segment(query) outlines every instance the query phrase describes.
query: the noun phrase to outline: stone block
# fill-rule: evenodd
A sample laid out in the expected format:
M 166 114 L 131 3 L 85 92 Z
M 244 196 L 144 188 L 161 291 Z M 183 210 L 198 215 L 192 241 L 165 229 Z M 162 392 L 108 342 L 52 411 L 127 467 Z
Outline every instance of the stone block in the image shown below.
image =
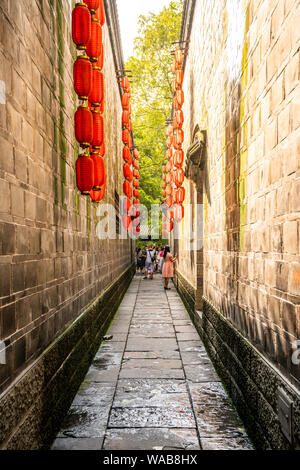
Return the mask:
M 11 143 L 5 138 L 1 135 L 0 136 L 0 168 L 4 171 L 9 173 L 12 174 L 14 173 L 14 160 L 13 147 Z
M 299 248 L 298 241 L 298 223 L 297 219 L 292 221 L 288 221 L 283 224 L 283 251 L 286 253 L 295 254 L 297 253 Z
M 15 225 L 7 223 L 0 222 L 1 243 L 0 246 L 2 245 L 2 253 L 3 255 L 14 254 L 16 249 L 16 229 Z
M 11 205 L 12 215 L 24 218 L 24 189 L 20 187 L 11 185 Z

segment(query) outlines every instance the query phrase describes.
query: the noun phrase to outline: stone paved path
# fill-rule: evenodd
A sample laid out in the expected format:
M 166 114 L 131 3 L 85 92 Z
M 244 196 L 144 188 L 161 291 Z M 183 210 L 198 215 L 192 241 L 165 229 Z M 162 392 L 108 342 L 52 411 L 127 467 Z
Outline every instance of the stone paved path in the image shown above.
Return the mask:
M 52 448 L 57 449 L 154 450 L 187 449 L 219 450 L 252 449 L 242 424 L 230 402 L 181 300 L 174 288 L 170 291 L 164 291 L 161 276 L 155 276 L 153 280 L 145 280 L 136 275 L 106 335 L 113 335 L 112 340 L 103 342 L 72 405 Z

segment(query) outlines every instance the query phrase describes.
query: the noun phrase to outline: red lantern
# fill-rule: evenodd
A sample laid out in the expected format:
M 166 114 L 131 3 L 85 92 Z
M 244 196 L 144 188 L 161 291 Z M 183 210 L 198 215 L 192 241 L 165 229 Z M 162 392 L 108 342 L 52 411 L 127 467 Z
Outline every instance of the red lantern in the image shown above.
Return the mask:
M 139 191 L 136 189 L 133 191 L 133 196 L 138 199 L 139 199 L 140 195 Z
M 163 174 L 163 178 L 162 176 L 163 181 L 166 181 L 166 174 Z
M 94 15 L 95 14 L 97 9 L 99 8 L 100 0 L 85 0 L 84 4 L 85 3 L 86 3 L 88 7 L 91 11 Z
M 124 178 L 128 180 L 130 182 L 132 181 L 133 177 L 132 172 L 129 165 L 128 164 L 124 164 L 126 165 L 123 165 L 123 170 Z
M 136 148 L 133 150 L 133 154 L 136 160 L 139 160 L 139 153 L 137 149 Z
M 123 160 L 127 162 L 129 166 L 130 165 L 132 164 L 132 156 L 130 151 L 128 147 L 126 145 L 123 149 Z
M 124 93 L 122 96 L 122 102 L 121 102 L 123 109 L 130 111 L 129 107 L 130 103 L 129 93 L 128 95 L 128 93 Z
M 175 110 L 179 110 L 181 109 L 181 105 L 178 103 L 176 95 L 173 100 L 173 106 Z
M 103 158 L 99 156 L 100 155 L 94 152 L 91 155 L 91 159 L 93 160 L 94 166 L 94 185 L 93 189 L 96 191 L 100 190 L 103 185 L 105 181 L 105 173 L 106 175 L 105 168 L 105 164 Z
M 124 110 L 122 114 L 122 124 L 124 127 L 128 127 L 130 119 L 130 116 L 128 111 Z
M 182 107 L 182 106 L 184 102 L 184 94 L 183 90 L 177 90 L 176 95 L 176 99 L 180 107 Z
M 139 171 L 135 169 L 133 171 L 133 176 L 137 179 L 139 179 L 140 178 Z
M 123 92 L 127 92 L 130 88 L 130 84 L 129 80 L 127 76 L 124 76 L 121 81 L 121 85 L 123 90 L 125 91 Z
M 84 195 L 89 195 L 94 186 L 94 164 L 92 159 L 87 155 L 79 156 L 76 162 L 76 179 L 78 190 Z
M 170 124 L 167 128 L 166 134 L 168 135 L 166 136 L 172 136 L 173 132 L 173 128 Z
M 172 146 L 173 142 L 173 138 L 172 136 L 168 136 L 167 141 L 167 147 L 170 148 Z
M 169 160 L 171 160 L 173 155 L 173 152 L 172 148 L 169 148 L 166 153 L 166 158 Z
M 123 185 L 123 191 L 125 195 L 129 198 L 133 197 L 132 196 L 132 189 L 129 182 L 127 181 L 125 181 Z
M 133 165 L 135 169 L 139 170 L 140 166 L 138 161 L 137 160 L 133 160 Z
M 99 5 L 99 7 L 96 12 L 96 17 L 99 21 L 102 27 L 104 25 L 105 21 L 105 15 L 104 4 L 103 0 L 100 0 Z
M 173 180 L 173 178 L 172 173 L 168 173 L 166 176 L 166 182 L 167 184 L 171 184 Z
M 167 197 L 166 196 L 166 191 L 163 191 L 163 198 Z
M 100 70 L 104 69 L 103 68 L 104 62 L 104 47 L 102 42 L 100 49 L 100 54 L 98 59 L 96 63 L 95 64 L 95 69 L 96 67 Z
M 88 56 L 89 56 L 91 62 L 97 62 L 101 53 L 102 35 L 102 29 L 100 25 L 100 21 L 95 18 L 92 18 L 91 25 L 91 35 L 90 40 L 87 45 L 86 51 Z
M 84 147 L 89 147 L 92 141 L 93 137 L 93 116 L 91 112 L 87 106 L 82 106 L 77 109 L 75 116 L 75 134 L 76 140 L 80 143 L 81 147 L 86 148 Z
M 175 171 L 175 183 L 177 187 L 179 187 L 183 184 L 184 180 L 184 172 L 182 168 L 180 168 Z
M 166 165 L 166 172 L 169 173 L 172 169 L 172 165 L 171 161 L 168 161 Z
M 98 68 L 94 67 L 93 70 L 92 90 L 89 96 L 89 102 L 90 100 L 92 106 L 95 107 L 99 107 L 102 102 L 103 102 L 104 96 L 104 80 L 103 73 Z
M 184 131 L 180 128 L 176 130 L 174 142 L 175 142 L 175 146 L 176 146 L 180 147 L 183 144 L 184 140 Z
M 104 157 L 105 153 L 105 143 L 104 140 L 100 148 L 101 149 L 98 149 L 100 156 Z
M 91 15 L 87 7 L 83 4 L 77 4 L 73 10 L 72 15 L 72 37 L 77 49 L 81 50 L 85 50 L 88 43 L 90 39 L 91 33 Z
M 132 224 L 131 217 L 127 215 L 124 215 L 122 219 L 123 220 L 123 224 L 126 229 L 127 230 L 131 230 L 132 226 Z
M 181 69 L 176 71 L 176 77 L 175 79 L 177 87 L 181 87 L 183 83 L 183 79 L 184 75 L 183 74 L 183 70 Z
M 135 228 L 135 230 L 134 234 L 138 235 L 140 232 L 141 231 L 140 226 L 139 226 Z
M 178 189 L 175 194 L 175 198 L 176 204 L 182 204 L 184 202 L 185 196 L 185 189 L 182 187 Z
M 167 186 L 165 182 L 162 183 L 162 188 L 165 189 L 166 189 L 166 185 Z
M 184 206 L 180 204 L 176 204 L 174 210 L 174 218 L 176 221 L 177 222 L 181 221 L 184 216 Z
M 172 82 L 172 89 L 173 93 L 176 93 L 177 90 L 180 89 L 180 85 L 179 87 L 176 81 L 176 80 L 175 78 Z
M 123 210 L 128 213 L 132 206 L 132 204 L 130 200 L 131 199 L 125 198 L 124 197 L 123 204 Z
M 173 187 L 171 185 L 167 185 L 166 188 L 166 195 L 168 196 L 172 196 L 173 194 Z
M 184 154 L 183 150 L 177 150 L 174 155 L 173 159 L 173 163 L 176 168 L 181 168 L 183 164 L 184 160 Z
M 103 143 L 104 139 L 104 120 L 99 111 L 94 110 L 92 111 L 93 117 L 93 136 L 92 145 L 94 149 L 100 149 Z
M 74 78 L 74 87 L 75 91 L 79 98 L 83 100 L 87 100 L 92 88 L 92 66 L 87 56 L 81 56 L 77 58 L 74 64 L 73 72 Z
M 183 63 L 184 55 L 182 50 L 180 49 L 179 49 L 175 51 L 175 58 L 176 68 L 178 69 Z
M 135 206 L 139 206 L 139 199 L 134 199 L 133 202 L 134 207 Z
M 169 208 L 173 205 L 173 199 L 174 198 L 170 197 L 166 200 L 166 204 L 167 204 Z
M 180 109 L 175 112 L 174 119 L 174 128 L 176 129 L 181 128 L 184 122 L 184 118 L 183 111 Z
M 135 179 L 134 181 L 133 179 L 133 185 L 135 188 L 139 188 L 139 181 Z
M 169 221 L 173 220 L 174 216 L 174 210 L 168 209 L 166 213 L 166 219 Z
M 130 149 L 130 135 L 127 129 L 125 129 L 124 131 L 123 129 L 122 135 L 122 139 L 123 143 L 129 147 Z
M 107 176 L 105 172 L 104 179 L 104 183 L 99 191 L 91 191 L 90 195 L 93 202 L 98 203 L 102 200 L 105 195 L 106 188 Z

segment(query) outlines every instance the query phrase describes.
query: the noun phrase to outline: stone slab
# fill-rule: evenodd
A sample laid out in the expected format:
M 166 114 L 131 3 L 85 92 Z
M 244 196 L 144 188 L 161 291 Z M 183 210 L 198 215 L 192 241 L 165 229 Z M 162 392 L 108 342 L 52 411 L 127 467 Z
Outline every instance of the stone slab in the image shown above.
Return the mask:
M 65 450 L 63 451 L 71 450 L 88 450 L 92 451 L 97 450 L 101 450 L 103 443 L 103 438 L 57 438 L 54 442 L 52 446 L 51 450 Z
M 176 428 L 195 428 L 196 424 L 192 410 L 189 408 L 185 408 L 177 409 L 173 407 L 167 408 L 152 407 L 134 408 L 126 408 L 122 407 L 120 408 L 112 408 L 108 428 L 115 428 L 154 427 L 161 428 L 159 427 Z

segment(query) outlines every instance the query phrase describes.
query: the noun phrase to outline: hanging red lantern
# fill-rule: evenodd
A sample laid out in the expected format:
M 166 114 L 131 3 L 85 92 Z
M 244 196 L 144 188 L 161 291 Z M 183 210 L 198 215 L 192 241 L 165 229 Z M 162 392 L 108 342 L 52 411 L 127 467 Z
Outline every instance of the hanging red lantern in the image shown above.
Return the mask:
M 169 148 L 166 153 L 166 156 L 167 160 L 171 160 L 173 155 L 173 151 L 172 148 Z
M 97 18 L 93 17 L 91 23 L 91 36 L 86 48 L 86 52 L 89 57 L 91 62 L 97 62 L 99 58 L 101 52 L 102 36 L 102 28 L 101 28 L 99 20 Z
M 130 103 L 129 93 L 128 95 L 128 93 L 124 93 L 122 96 L 121 104 L 122 104 L 123 109 L 130 111 L 129 107 Z
M 81 50 L 85 50 L 88 43 L 90 39 L 91 33 L 91 15 L 88 9 L 85 4 L 81 3 L 82 4 L 77 4 L 73 10 L 72 15 L 72 37 L 77 49 Z
M 91 11 L 94 15 L 95 14 L 97 9 L 98 9 L 100 4 L 100 0 L 85 0 L 84 4 L 85 3 L 86 3 L 88 7 Z
M 176 99 L 180 107 L 181 108 L 184 103 L 184 94 L 183 90 L 177 90 L 176 95 Z
M 104 1 L 102 0 L 100 0 L 99 5 L 96 12 L 96 17 L 99 21 L 102 27 L 104 25 L 105 21 L 105 16 Z
M 162 176 L 163 181 L 166 181 L 166 174 L 163 174 L 163 178 Z
M 175 51 L 175 57 L 176 69 L 178 69 L 183 64 L 184 56 L 183 51 L 180 49 L 179 49 Z
M 89 100 L 92 106 L 95 107 L 99 107 L 103 101 L 104 97 L 104 78 L 103 74 L 100 70 L 99 68 L 95 67 L 94 66 L 93 71 L 92 89 L 89 96 Z
M 130 200 L 131 199 L 125 198 L 124 197 L 123 204 L 123 208 L 124 212 L 129 212 L 132 206 L 132 204 Z
M 126 145 L 123 149 L 123 160 L 127 162 L 129 166 L 130 165 L 132 164 L 132 156 L 130 151 L 128 147 Z
M 163 198 L 167 197 L 166 196 L 166 191 L 163 191 Z
M 124 178 L 128 180 L 130 182 L 132 181 L 133 177 L 132 172 L 129 165 L 128 164 L 124 164 L 126 165 L 123 165 L 123 170 Z
M 182 220 L 184 216 L 184 206 L 181 204 L 176 204 L 174 210 L 174 219 L 178 222 Z
M 172 90 L 174 94 L 175 94 L 178 89 L 180 89 L 180 85 L 179 87 L 176 81 L 176 80 L 175 78 L 172 82 Z
M 133 185 L 135 188 L 139 188 L 139 181 L 135 179 L 134 181 L 133 179 Z
M 123 129 L 122 136 L 122 140 L 124 144 L 128 146 L 129 149 L 130 147 L 130 135 L 127 129 L 125 129 L 124 131 Z
M 169 173 L 172 169 L 172 165 L 171 161 L 168 161 L 166 165 L 166 172 Z
M 127 76 L 123 76 L 125 77 L 122 77 L 121 81 L 121 85 L 124 92 L 128 92 L 126 91 L 130 89 L 130 84 L 129 80 Z
M 139 206 L 139 199 L 134 199 L 133 202 L 134 207 L 135 206 Z
M 123 184 L 123 191 L 126 196 L 131 199 L 132 197 L 132 189 L 130 183 L 127 181 L 126 180 Z
M 172 196 L 173 194 L 173 187 L 171 185 L 167 185 L 166 188 L 166 195 L 168 196 Z
M 93 134 L 92 147 L 95 149 L 100 149 L 103 143 L 104 139 L 104 120 L 99 111 L 94 110 L 92 111 L 93 117 Z
M 183 184 L 184 180 L 184 172 L 182 168 L 180 168 L 175 171 L 175 178 L 174 178 L 176 186 L 179 187 Z
M 132 226 L 132 224 L 131 217 L 127 215 L 124 215 L 122 218 L 123 222 L 123 226 L 127 229 L 125 230 L 131 230 Z
M 141 226 L 139 226 L 135 228 L 133 234 L 134 232 L 134 235 L 138 236 L 139 235 L 141 230 L 140 227 Z
M 174 154 L 173 161 L 173 165 L 177 168 L 181 168 L 183 164 L 184 160 L 184 154 L 183 150 L 177 150 Z
M 92 141 L 93 137 L 93 116 L 91 112 L 87 106 L 82 106 L 77 109 L 74 117 L 75 123 L 75 135 L 76 139 L 80 144 L 82 148 L 89 147 Z
M 100 156 L 104 157 L 105 153 L 105 143 L 104 140 L 101 146 L 99 150 L 98 148 L 98 151 L 100 155 Z
M 170 197 L 166 200 L 166 204 L 167 204 L 169 208 L 172 207 L 173 203 L 173 199 L 174 198 Z
M 175 111 L 174 120 L 174 128 L 176 129 L 181 128 L 184 122 L 184 115 L 182 110 L 180 108 L 179 110 Z
M 139 160 L 139 153 L 137 149 L 135 148 L 133 151 L 134 158 L 137 160 Z
M 163 182 L 162 184 L 162 188 L 165 189 L 166 189 L 166 185 L 167 187 L 166 182 Z
M 172 136 L 173 132 L 173 128 L 172 125 L 169 125 L 167 128 L 166 134 L 168 135 L 166 136 Z
M 74 78 L 74 87 L 75 91 L 79 98 L 83 100 L 87 100 L 92 88 L 92 66 L 87 56 L 81 56 L 77 58 L 74 64 L 73 72 Z
M 104 47 L 102 42 L 100 49 L 100 54 L 98 59 L 96 63 L 95 64 L 95 69 L 96 67 L 101 71 L 103 69 L 104 61 Z
M 129 125 L 130 117 L 129 112 L 126 110 L 124 110 L 122 114 L 122 124 L 125 128 L 126 127 Z
M 167 184 L 171 184 L 173 180 L 173 178 L 172 173 L 168 173 L 166 176 L 166 182 Z
M 86 153 L 85 155 L 79 156 L 76 162 L 76 179 L 78 190 L 84 195 L 89 195 L 94 186 L 94 165 L 93 160 Z
M 183 129 L 180 129 L 180 128 L 176 130 L 175 137 L 174 141 L 176 146 L 180 147 L 183 143 L 184 141 L 184 133 Z
M 175 79 L 177 87 L 179 88 L 177 89 L 181 88 L 181 87 L 183 83 L 184 73 L 182 69 L 178 70 L 177 69 Z
M 93 202 L 98 203 L 102 200 L 105 195 L 106 188 L 107 176 L 105 172 L 104 179 L 104 183 L 99 191 L 91 191 L 90 195 Z
M 140 195 L 140 193 L 136 188 L 133 192 L 133 196 L 138 199 L 139 199 Z
M 135 169 L 133 171 L 133 176 L 137 179 L 141 178 L 140 177 L 139 171 Z
M 173 136 L 168 136 L 167 141 L 167 147 L 170 148 L 172 146 L 173 142 Z
M 185 189 L 182 187 L 180 187 L 175 193 L 175 198 L 176 204 L 182 204 L 184 202 L 185 196 Z
M 91 156 L 92 161 L 93 159 L 94 167 L 94 186 L 93 188 L 95 191 L 100 190 L 104 183 L 105 179 L 105 174 L 106 174 L 105 170 L 105 166 L 104 159 L 97 153 L 92 151 Z
M 137 160 L 133 160 L 133 165 L 135 169 L 139 170 L 140 166 L 138 161 Z
M 172 209 L 168 209 L 166 212 L 166 218 L 169 222 L 170 221 L 174 219 L 174 210 Z

